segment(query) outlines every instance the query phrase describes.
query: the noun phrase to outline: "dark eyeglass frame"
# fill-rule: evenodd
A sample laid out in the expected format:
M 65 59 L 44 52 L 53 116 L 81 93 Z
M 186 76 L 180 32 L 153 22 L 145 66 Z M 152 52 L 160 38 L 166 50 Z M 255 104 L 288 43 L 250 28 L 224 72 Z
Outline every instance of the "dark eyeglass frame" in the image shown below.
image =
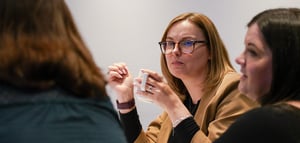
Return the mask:
M 162 53 L 168 55 L 166 54 L 171 54 L 177 44 L 178 44 L 180 51 L 180 52 L 188 54 L 190 54 L 194 51 L 195 47 L 195 44 L 198 43 L 206 44 L 207 42 L 203 40 L 182 40 L 184 41 L 180 41 L 176 43 L 177 42 L 171 41 L 162 41 L 157 43 L 161 46 L 160 47 Z M 192 46 L 191 49 L 192 47 L 191 51 L 187 52 L 184 51 L 183 48 L 191 48 L 189 47 L 184 47 L 187 42 L 191 42 L 192 45 L 189 46 Z M 167 52 L 166 45 L 169 44 L 169 46 L 172 45 L 172 50 L 169 50 L 169 52 Z

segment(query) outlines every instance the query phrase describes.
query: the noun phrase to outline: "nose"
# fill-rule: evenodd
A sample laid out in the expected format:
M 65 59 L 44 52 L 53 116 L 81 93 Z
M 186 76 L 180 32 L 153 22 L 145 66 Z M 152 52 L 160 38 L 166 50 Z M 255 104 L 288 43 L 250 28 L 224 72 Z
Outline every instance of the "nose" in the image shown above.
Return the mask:
M 239 55 L 235 60 L 236 63 L 242 66 L 243 64 L 244 66 L 245 62 L 244 54 L 243 53 Z
M 180 53 L 180 48 L 178 43 L 177 42 L 174 46 L 174 49 L 172 50 L 172 54 L 177 56 L 180 55 L 181 51 Z

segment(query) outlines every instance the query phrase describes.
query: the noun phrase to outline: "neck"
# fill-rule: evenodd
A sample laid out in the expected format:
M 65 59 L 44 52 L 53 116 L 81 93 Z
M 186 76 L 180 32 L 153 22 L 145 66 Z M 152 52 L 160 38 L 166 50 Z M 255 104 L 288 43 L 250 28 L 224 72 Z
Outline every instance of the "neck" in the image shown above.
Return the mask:
M 191 97 L 193 104 L 197 104 L 199 100 L 200 100 L 204 93 L 202 89 L 204 88 L 202 87 L 204 87 L 202 83 L 204 82 L 194 81 L 185 81 L 187 80 L 183 81 Z
M 188 76 L 185 76 L 181 78 L 182 81 L 186 87 L 192 99 L 193 103 L 193 104 L 197 104 L 199 100 L 200 100 L 204 93 L 203 91 L 205 83 L 204 84 L 207 75 L 207 71 L 205 70 L 200 71 L 198 70 L 199 71 L 193 74 L 192 73 Z

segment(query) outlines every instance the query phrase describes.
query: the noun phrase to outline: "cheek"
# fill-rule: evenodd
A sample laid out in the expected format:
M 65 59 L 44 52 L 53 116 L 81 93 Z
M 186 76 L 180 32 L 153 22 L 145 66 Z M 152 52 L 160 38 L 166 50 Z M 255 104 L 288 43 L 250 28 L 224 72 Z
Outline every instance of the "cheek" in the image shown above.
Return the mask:
M 167 69 L 170 69 L 171 61 L 172 61 L 170 56 L 166 56 L 165 58 L 167 67 L 169 68 Z
M 253 89 L 250 89 L 256 92 L 257 92 L 258 95 L 262 95 L 267 93 L 269 90 L 271 85 L 271 81 L 272 75 L 270 71 L 270 68 L 266 66 L 260 66 L 262 67 L 250 68 L 249 71 L 249 85 L 251 85 Z
M 270 67 L 265 70 L 266 75 L 265 79 L 267 92 L 269 92 L 271 87 L 272 81 L 272 76 L 273 78 L 272 71 L 272 66 L 268 66 Z
M 196 65 L 194 64 L 199 65 L 197 64 L 202 65 L 206 65 L 210 59 L 210 57 L 207 50 L 204 50 L 200 52 L 196 54 L 196 53 L 187 59 L 188 61 L 189 59 L 189 63 L 194 63 L 192 64 Z

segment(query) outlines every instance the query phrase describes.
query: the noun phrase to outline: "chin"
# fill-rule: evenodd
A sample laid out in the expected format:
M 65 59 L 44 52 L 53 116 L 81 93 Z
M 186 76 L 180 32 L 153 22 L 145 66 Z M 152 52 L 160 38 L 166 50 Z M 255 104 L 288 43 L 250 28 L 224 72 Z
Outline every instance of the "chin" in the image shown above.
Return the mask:
M 238 86 L 238 90 L 243 94 L 247 94 L 247 92 L 246 88 L 242 82 L 240 82 Z
M 176 72 L 172 71 L 171 74 L 175 77 L 181 79 L 182 78 L 182 74 L 179 74 L 181 73 L 174 71 Z

